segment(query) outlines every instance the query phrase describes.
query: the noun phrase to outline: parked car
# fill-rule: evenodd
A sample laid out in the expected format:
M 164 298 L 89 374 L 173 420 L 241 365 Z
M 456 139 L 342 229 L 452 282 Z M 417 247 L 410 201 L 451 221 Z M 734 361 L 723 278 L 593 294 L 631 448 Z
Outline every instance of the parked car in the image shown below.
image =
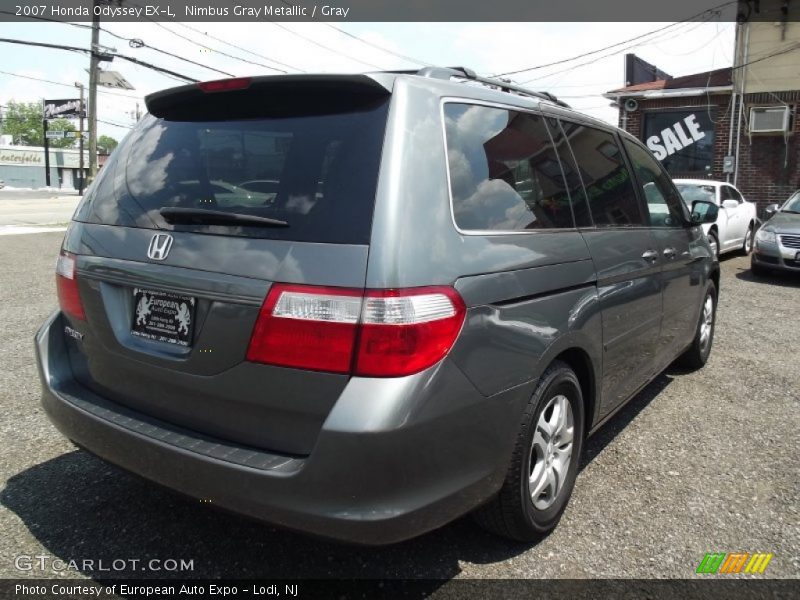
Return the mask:
M 755 250 L 751 256 L 751 271 L 756 275 L 763 275 L 773 270 L 779 270 L 800 272 L 800 190 L 798 190 L 780 207 L 776 204 L 772 204 L 766 207 L 766 213 L 771 216 L 758 231 L 756 235 Z
M 253 180 L 239 183 L 238 187 L 251 191 L 260 193 L 273 195 L 277 194 L 280 182 L 276 180 Z
M 694 202 L 691 213 L 661 165 L 637 139 L 610 125 L 569 109 L 547 94 L 531 92 L 463 70 L 427 68 L 416 74 L 302 75 L 232 79 L 175 88 L 147 96 L 148 114 L 121 143 L 78 208 L 63 243 L 56 270 L 59 306 L 35 336 L 45 410 L 57 427 L 77 445 L 125 469 L 217 506 L 320 536 L 371 544 L 396 542 L 434 529 L 472 510 L 487 529 L 515 539 L 532 540 L 555 527 L 571 494 L 585 440 L 676 358 L 694 369 L 705 365 L 713 342 L 719 271 L 701 224 L 716 222 L 718 207 L 705 199 Z M 260 205 L 208 204 L 206 193 L 173 195 L 172 181 L 279 181 L 275 201 Z M 198 154 L 174 160 L 187 147 Z
M 188 197 L 194 199 L 203 198 L 203 202 L 208 208 L 217 207 L 221 205 L 229 207 L 236 206 L 259 206 L 269 201 L 272 196 L 266 194 L 253 191 L 219 180 L 203 182 L 197 179 L 184 181 L 179 181 L 170 189 L 176 196 L 176 201 L 180 202 L 182 198 Z
M 700 199 L 712 201 L 720 207 L 718 219 L 715 223 L 703 225 L 703 228 L 709 239 L 709 243 L 717 255 L 732 251 L 740 251 L 746 255 L 752 251 L 754 234 L 757 228 L 756 204 L 745 200 L 736 187 L 725 182 L 696 179 L 674 179 L 675 184 L 687 203 Z

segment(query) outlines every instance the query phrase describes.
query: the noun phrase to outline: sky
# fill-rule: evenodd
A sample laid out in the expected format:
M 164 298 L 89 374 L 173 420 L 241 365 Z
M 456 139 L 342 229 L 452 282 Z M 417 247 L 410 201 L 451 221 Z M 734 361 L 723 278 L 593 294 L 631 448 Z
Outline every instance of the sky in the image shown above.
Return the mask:
M 132 48 L 127 40 L 102 32 L 99 42 L 115 51 L 203 81 L 225 77 L 205 66 L 238 76 L 277 74 L 263 65 L 292 72 L 363 72 L 384 69 L 415 69 L 423 64 L 468 66 L 482 75 L 494 75 L 564 60 L 654 32 L 637 40 L 577 60 L 515 74 L 511 79 L 532 89 L 551 92 L 580 111 L 615 124 L 618 112 L 600 94 L 623 86 L 624 53 L 632 52 L 675 77 L 732 65 L 735 24 L 712 20 L 704 22 L 664 23 L 340 23 L 102 23 L 103 28 L 121 37 L 141 39 L 145 44 L 204 65 L 197 66 L 148 48 Z M 74 82 L 88 83 L 88 55 L 57 50 L 0 44 L 0 107 L 8 102 L 79 97 Z M 144 95 L 183 83 L 145 68 L 117 59 L 102 66 L 121 73 L 136 89 L 129 91 L 104 89 L 98 98 L 99 134 L 121 139 L 133 124 L 137 103 L 144 112 Z M 90 30 L 68 24 L 39 22 L 28 24 L 0 23 L 0 37 L 88 47 Z M 56 82 L 47 83 L 19 76 Z

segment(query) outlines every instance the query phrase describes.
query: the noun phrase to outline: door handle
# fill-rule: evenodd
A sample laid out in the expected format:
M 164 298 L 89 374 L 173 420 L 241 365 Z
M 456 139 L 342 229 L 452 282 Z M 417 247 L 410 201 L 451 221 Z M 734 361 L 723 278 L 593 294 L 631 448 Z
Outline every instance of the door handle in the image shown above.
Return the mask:
M 658 253 L 654 250 L 651 249 L 646 251 L 642 254 L 642 258 L 646 261 L 650 262 L 654 262 L 656 261 L 658 257 Z
M 663 254 L 666 258 L 671 259 L 675 257 L 676 253 L 676 252 L 675 248 L 669 247 L 668 247 L 663 250 Z

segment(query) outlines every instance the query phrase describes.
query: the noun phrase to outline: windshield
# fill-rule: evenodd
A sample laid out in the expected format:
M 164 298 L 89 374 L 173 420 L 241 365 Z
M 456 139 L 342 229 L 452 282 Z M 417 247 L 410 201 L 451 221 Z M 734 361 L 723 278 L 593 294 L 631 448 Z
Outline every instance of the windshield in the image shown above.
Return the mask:
M 388 104 L 387 96 L 344 111 L 324 114 L 232 120 L 168 120 L 147 115 L 103 169 L 101 176 L 75 220 L 112 225 L 203 233 L 333 243 L 368 243 Z M 289 227 L 267 228 L 248 225 L 246 220 L 210 223 L 183 220 L 170 223 L 158 212 L 162 209 L 204 209 L 285 221 Z
M 800 213 L 800 191 L 798 191 L 786 201 L 781 209 L 782 212 L 787 212 Z
M 716 196 L 715 187 L 710 185 L 676 183 L 676 186 L 687 205 L 691 206 L 692 202 L 700 200 L 715 203 L 716 201 Z

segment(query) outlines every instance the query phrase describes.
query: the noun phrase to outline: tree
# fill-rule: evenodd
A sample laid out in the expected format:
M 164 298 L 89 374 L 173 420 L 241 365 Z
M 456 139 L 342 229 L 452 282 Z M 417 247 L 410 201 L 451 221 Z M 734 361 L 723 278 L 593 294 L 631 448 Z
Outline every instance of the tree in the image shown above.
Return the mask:
M 98 151 L 104 154 L 109 154 L 118 146 L 118 141 L 112 137 L 107 135 L 103 135 L 98 138 L 97 145 Z
M 44 136 L 42 124 L 43 116 L 43 111 L 41 103 L 34 102 L 30 103 L 12 101 L 8 102 L 7 107 L 0 118 L 0 133 L 12 136 L 13 143 L 17 145 L 34 146 L 44 146 Z M 52 131 L 76 131 L 76 127 L 67 119 L 60 118 L 48 121 L 48 129 Z M 77 138 L 65 138 L 63 139 L 50 139 L 50 146 L 54 148 L 68 148 L 76 146 Z

